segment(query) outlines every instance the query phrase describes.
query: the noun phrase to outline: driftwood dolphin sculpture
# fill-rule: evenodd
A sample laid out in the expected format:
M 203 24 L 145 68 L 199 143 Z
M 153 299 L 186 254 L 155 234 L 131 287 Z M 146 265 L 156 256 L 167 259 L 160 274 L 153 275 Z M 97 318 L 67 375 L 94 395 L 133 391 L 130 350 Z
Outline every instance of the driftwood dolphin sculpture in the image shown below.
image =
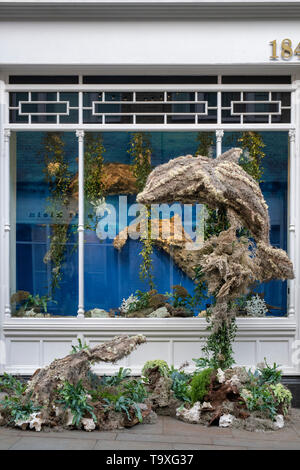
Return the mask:
M 155 168 L 148 177 L 144 190 L 136 196 L 138 202 L 148 205 L 152 203 L 170 203 L 176 201 L 184 203 L 202 203 L 213 209 L 221 207 L 226 207 L 231 227 L 227 232 L 222 232 L 219 237 L 214 237 L 213 244 L 208 240 L 206 243 L 210 248 L 205 247 L 199 251 L 199 265 L 203 254 L 206 256 L 205 265 L 211 264 L 209 270 L 213 269 L 211 256 L 213 251 L 219 262 L 223 267 L 219 269 L 219 276 L 220 284 L 218 290 L 229 281 L 227 265 L 224 269 L 224 254 L 214 248 L 220 241 L 224 247 L 233 243 L 237 244 L 235 234 L 237 227 L 244 227 L 249 229 L 256 243 L 255 270 L 252 262 L 253 257 L 250 253 L 248 263 L 252 263 L 255 273 L 248 282 L 255 280 L 268 281 L 272 279 L 290 279 L 294 277 L 292 264 L 284 250 L 274 248 L 270 245 L 269 238 L 270 226 L 268 208 L 258 183 L 251 176 L 245 172 L 238 162 L 242 149 L 234 148 L 214 159 L 202 156 L 193 157 L 192 155 L 181 156 Z M 233 286 L 233 278 L 239 275 L 236 266 L 232 265 L 230 285 Z M 221 289 L 225 296 L 229 294 L 229 289 Z M 229 256 L 226 263 L 231 263 Z

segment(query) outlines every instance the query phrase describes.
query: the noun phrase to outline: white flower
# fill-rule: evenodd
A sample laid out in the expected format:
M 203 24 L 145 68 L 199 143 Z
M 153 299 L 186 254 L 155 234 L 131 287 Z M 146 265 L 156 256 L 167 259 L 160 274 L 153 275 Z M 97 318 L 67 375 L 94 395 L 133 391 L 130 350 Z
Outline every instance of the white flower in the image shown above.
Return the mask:
M 246 301 L 246 305 L 245 309 L 247 313 L 248 316 L 257 317 L 261 317 L 265 316 L 268 311 L 267 307 L 266 306 L 266 302 L 262 299 L 260 298 L 258 294 L 254 295 L 250 300 Z
M 129 311 L 130 307 L 132 304 L 136 304 L 139 300 L 137 296 L 134 296 L 134 294 L 131 294 L 128 298 L 128 299 L 123 298 L 122 303 L 120 307 L 120 309 L 123 313 L 127 313 Z

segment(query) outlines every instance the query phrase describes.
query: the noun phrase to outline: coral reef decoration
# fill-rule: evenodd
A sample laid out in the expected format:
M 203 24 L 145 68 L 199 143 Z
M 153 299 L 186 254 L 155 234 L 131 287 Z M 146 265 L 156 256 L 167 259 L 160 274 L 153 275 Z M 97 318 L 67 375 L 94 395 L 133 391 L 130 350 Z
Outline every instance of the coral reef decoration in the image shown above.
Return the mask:
M 239 283 L 241 288 L 240 292 L 244 292 L 244 281 L 251 285 L 256 279 L 262 282 L 274 279 L 292 279 L 294 275 L 292 264 L 284 250 L 273 248 L 269 242 L 269 232 L 270 226 L 267 206 L 258 183 L 237 164 L 242 151 L 238 148 L 233 148 L 215 159 L 199 156 L 195 158 L 190 155 L 178 157 L 154 169 L 148 178 L 145 188 L 137 197 L 138 202 L 146 204 L 157 203 L 168 203 L 176 201 L 184 203 L 203 203 L 214 209 L 222 205 L 226 207 L 231 227 L 216 237 L 208 240 L 198 252 L 199 260 L 208 281 L 209 290 L 216 292 L 218 296 L 229 299 L 237 297 Z M 257 245 L 251 251 L 250 241 L 236 237 L 236 230 L 242 227 L 248 228 Z

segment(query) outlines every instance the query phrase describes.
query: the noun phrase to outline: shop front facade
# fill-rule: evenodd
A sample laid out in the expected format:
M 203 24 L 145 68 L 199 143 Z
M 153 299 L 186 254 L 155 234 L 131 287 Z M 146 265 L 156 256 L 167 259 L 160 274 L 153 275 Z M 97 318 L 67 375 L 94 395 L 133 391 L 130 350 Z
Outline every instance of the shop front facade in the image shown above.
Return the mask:
M 122 363 L 138 374 L 147 359 L 159 358 L 177 366 L 198 357 L 207 334 L 205 318 L 197 315 L 206 305 L 197 305 L 190 317 L 163 318 L 119 316 L 118 310 L 123 300 L 146 288 L 140 273 L 142 244 L 140 240 L 130 239 L 117 250 L 116 239 L 138 213 L 128 171 L 138 135 L 146 136 L 151 154 L 151 166 L 156 166 L 180 155 L 195 154 L 204 136 L 209 139 L 208 152 L 212 159 L 230 148 L 239 146 L 244 133 L 256 133 L 264 144 L 261 188 L 269 208 L 271 245 L 287 250 L 294 265 L 295 278 L 289 282 L 275 281 L 257 287 L 257 292 L 265 299 L 268 310 L 264 316 L 241 316 L 237 318 L 238 332 L 234 347 L 236 362 L 249 368 L 264 360 L 281 364 L 286 376 L 300 376 L 299 270 L 300 192 L 300 9 L 296 2 L 223 2 L 101 2 L 0 2 L 0 128 L 1 136 L 0 341 L 0 372 L 29 375 L 37 369 L 68 353 L 78 340 L 94 345 L 118 334 L 144 334 L 148 341 Z M 151 256 L 154 286 L 161 295 L 171 291 L 173 285 L 183 286 L 191 296 L 195 283 L 166 252 L 155 247 Z M 192 240 L 196 237 L 197 208 L 174 205 L 167 214 L 178 216 Z M 105 193 L 97 178 L 92 180 L 91 154 L 101 156 L 100 167 L 117 178 L 118 184 Z M 97 366 L 99 373 L 111 373 L 118 365 Z M 106 317 L 86 315 L 96 309 L 111 313 Z M 36 301 L 43 314 L 27 315 Z M 29 306 L 20 314 L 24 292 Z M 100 188 L 96 198 L 93 184 Z

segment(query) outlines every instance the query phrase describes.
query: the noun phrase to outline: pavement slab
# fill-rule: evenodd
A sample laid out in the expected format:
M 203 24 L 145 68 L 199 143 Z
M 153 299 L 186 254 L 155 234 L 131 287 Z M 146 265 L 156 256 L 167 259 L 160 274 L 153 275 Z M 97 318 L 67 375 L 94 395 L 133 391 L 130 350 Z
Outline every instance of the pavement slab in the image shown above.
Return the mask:
M 224 429 L 213 426 L 208 428 L 200 425 L 194 425 L 182 422 L 170 417 L 160 416 L 155 424 L 143 424 L 121 430 L 110 432 L 95 431 L 91 432 L 72 430 L 65 430 L 59 431 L 49 430 L 40 432 L 26 431 L 4 427 L 0 427 L 0 450 L 43 450 L 142 450 L 253 450 L 257 449 L 276 450 L 300 450 L 300 413 L 294 415 L 292 420 L 288 424 L 286 428 L 274 432 L 270 431 L 264 432 L 260 431 L 256 432 L 234 429 Z

